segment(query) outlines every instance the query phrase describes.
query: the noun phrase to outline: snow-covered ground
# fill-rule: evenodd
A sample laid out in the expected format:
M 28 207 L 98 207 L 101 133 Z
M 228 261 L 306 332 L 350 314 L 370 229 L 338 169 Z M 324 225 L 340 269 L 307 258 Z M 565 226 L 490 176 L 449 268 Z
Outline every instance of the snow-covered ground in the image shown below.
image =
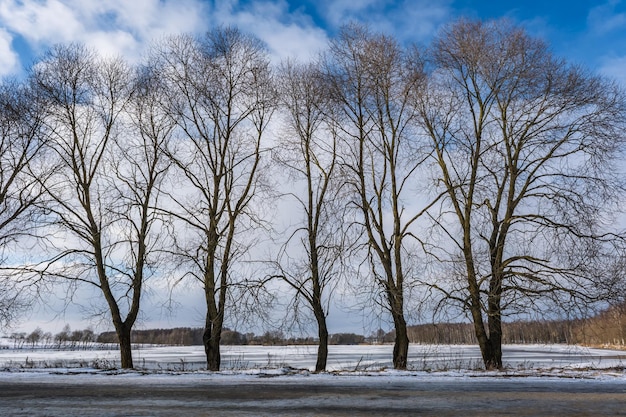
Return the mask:
M 202 346 L 180 347 L 139 346 L 133 353 L 137 370 L 119 370 L 119 353 L 115 350 L 0 349 L 0 415 L 39 417 L 55 415 L 90 417 L 130 415 L 163 417 L 172 415 L 277 416 L 326 416 L 436 415 L 440 417 L 463 415 L 467 417 L 490 415 L 584 415 L 605 416 L 622 415 L 626 405 L 626 352 L 564 345 L 509 345 L 504 348 L 506 371 L 488 372 L 481 370 L 479 349 L 474 346 L 442 345 L 411 345 L 408 371 L 391 370 L 392 345 L 360 346 L 329 346 L 328 373 L 312 374 L 316 352 L 316 346 L 222 346 L 222 372 L 204 372 L 205 358 Z
M 576 370 L 621 368 L 626 367 L 626 351 L 597 349 L 568 345 L 506 345 L 503 349 L 504 365 L 509 371 L 563 369 Z M 0 349 L 0 368 L 9 369 L 91 368 L 106 369 L 119 367 L 119 352 L 115 350 L 79 350 L 27 349 Z M 222 346 L 222 370 L 227 371 L 244 371 L 254 369 L 277 369 L 288 368 L 310 370 L 314 369 L 317 346 Z M 479 347 L 462 345 L 411 345 L 409 352 L 409 371 L 449 371 L 476 370 L 482 368 Z M 202 346 L 137 346 L 134 350 L 134 363 L 136 368 L 154 371 L 192 371 L 205 369 L 205 356 Z M 391 368 L 392 345 L 369 345 L 347 346 L 329 346 L 328 371 L 379 371 Z
M 375 347 L 333 347 L 330 354 L 337 359 L 343 353 L 347 371 L 313 374 L 306 370 L 287 368 L 271 362 L 271 354 L 283 358 L 285 363 L 309 364 L 311 354 L 300 348 L 231 348 L 236 355 L 270 355 L 270 366 L 214 372 L 144 371 L 103 370 L 91 368 L 13 368 L 0 373 L 0 415 L 20 417 L 77 416 L 85 417 L 142 416 L 164 417 L 174 415 L 197 416 L 269 416 L 276 417 L 299 416 L 388 416 L 431 415 L 441 417 L 462 415 L 468 417 L 492 415 L 529 416 L 608 416 L 623 415 L 626 405 L 626 373 L 620 369 L 579 369 L 589 364 L 606 365 L 620 362 L 601 353 L 604 359 L 592 358 L 594 351 L 579 352 L 565 347 L 524 347 L 515 354 L 518 358 L 540 358 L 547 364 L 556 364 L 543 357 L 546 352 L 563 365 L 567 363 L 572 368 L 532 369 L 513 369 L 502 372 L 490 372 L 462 369 L 433 372 L 418 370 L 398 371 L 373 367 L 369 370 L 357 370 L 360 356 L 390 353 L 389 346 Z M 156 362 L 172 358 L 186 351 L 190 358 L 198 354 L 185 349 L 173 351 L 167 348 L 142 349 L 143 356 Z M 525 359 L 520 362 L 524 367 L 530 363 Z

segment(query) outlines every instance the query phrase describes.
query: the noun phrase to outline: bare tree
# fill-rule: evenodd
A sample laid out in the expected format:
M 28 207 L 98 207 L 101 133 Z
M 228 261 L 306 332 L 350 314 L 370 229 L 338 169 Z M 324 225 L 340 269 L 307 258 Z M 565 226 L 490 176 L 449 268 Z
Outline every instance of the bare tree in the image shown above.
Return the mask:
M 35 203 L 42 200 L 42 189 L 39 185 L 39 181 L 46 181 L 48 170 L 43 149 L 45 142 L 41 132 L 43 116 L 41 103 L 37 96 L 27 83 L 21 83 L 11 80 L 3 80 L 0 86 L 0 267 L 8 267 L 9 273 L 2 276 L 0 283 L 0 326 L 8 326 L 29 303 L 30 297 L 25 294 L 24 283 L 18 281 L 13 269 L 18 260 L 15 253 L 10 255 L 9 246 L 17 244 L 23 239 L 33 235 L 35 220 L 39 214 L 35 209 Z
M 557 304 L 567 311 L 598 300 L 617 278 L 614 259 L 622 259 L 621 241 L 610 221 L 616 213 L 623 187 L 616 163 L 624 147 L 624 95 L 615 85 L 552 56 L 546 45 L 505 21 L 482 22 L 461 20 L 447 27 L 434 43 L 428 90 L 418 96 L 425 130 L 432 141 L 436 183 L 447 195 L 446 204 L 432 217 L 447 241 L 433 248 L 433 254 L 452 265 L 452 280 L 432 283 L 448 303 L 454 303 L 471 316 L 486 369 L 502 368 L 502 317 L 508 314 L 523 314 Z
M 393 319 L 395 331 L 393 362 L 396 369 L 404 369 L 407 365 L 408 340 L 405 314 L 407 290 L 413 278 L 409 260 L 417 255 L 410 244 L 415 242 L 414 228 L 424 209 L 415 209 L 421 205 L 415 195 L 418 170 L 425 158 L 420 149 L 412 128 L 415 115 L 410 102 L 423 77 L 422 63 L 415 50 L 403 50 L 393 38 L 371 33 L 362 26 L 352 25 L 343 28 L 337 38 L 331 42 L 326 67 L 332 86 L 333 95 L 340 108 L 336 116 L 345 145 L 342 151 L 342 162 L 346 184 L 353 189 L 349 204 L 356 211 L 359 234 L 364 236 L 364 246 L 370 268 L 368 273 L 384 295 L 383 304 Z
M 168 133 L 168 127 L 150 109 L 150 86 L 146 86 L 143 79 L 136 85 L 131 69 L 120 59 L 103 59 L 80 44 L 54 46 L 33 68 L 31 77 L 45 97 L 49 111 L 46 118 L 51 150 L 58 165 L 50 183 L 45 185 L 47 195 L 52 202 L 43 207 L 48 213 L 40 227 L 55 233 L 46 235 L 47 250 L 55 254 L 37 266 L 36 272 L 61 279 L 73 287 L 83 284 L 94 286 L 102 294 L 119 340 L 122 368 L 132 368 L 131 331 L 137 319 L 145 282 L 154 272 L 154 255 L 160 230 L 160 218 L 156 215 L 157 187 L 165 169 L 162 161 L 160 143 Z M 131 129 L 131 119 L 128 113 L 132 108 L 136 129 Z M 139 93 L 133 98 L 135 88 Z
M 289 62 L 282 66 L 279 91 L 286 118 L 287 132 L 276 144 L 275 159 L 281 168 L 286 168 L 290 179 L 289 186 L 292 190 L 288 193 L 295 201 L 305 220 L 294 229 L 286 231 L 289 237 L 280 251 L 276 264 L 280 276 L 295 292 L 294 306 L 301 297 L 312 312 L 317 324 L 319 341 L 315 372 L 325 371 L 328 354 L 328 329 L 326 321 L 332 291 L 338 283 L 345 247 L 341 230 L 341 207 L 339 183 L 335 178 L 337 171 L 337 135 L 326 114 L 331 103 L 328 92 L 318 65 L 312 64 L 297 64 Z
M 120 345 L 127 339 L 130 347 L 130 334 L 140 312 L 140 303 L 144 285 L 151 279 L 163 276 L 166 269 L 163 260 L 171 245 L 168 219 L 160 207 L 163 186 L 171 163 L 165 152 L 167 142 L 170 138 L 175 125 L 159 104 L 165 91 L 152 68 L 146 67 L 139 69 L 133 80 L 133 93 L 125 108 L 126 132 L 112 138 L 111 154 L 107 160 L 107 169 L 111 175 L 111 190 L 113 201 L 108 210 L 113 217 L 118 234 L 111 254 L 114 278 L 124 290 L 124 296 L 119 298 L 118 304 L 125 303 L 123 309 L 127 311 L 126 317 L 120 325 L 115 325 Z
M 262 138 L 276 102 L 266 48 L 260 41 L 233 28 L 219 28 L 208 33 L 201 40 L 183 36 L 168 39 L 156 56 L 171 93 L 169 111 L 178 126 L 178 139 L 170 143 L 170 155 L 180 178 L 177 192 L 171 193 L 171 214 L 175 220 L 177 240 L 175 252 L 186 271 L 186 275 L 195 278 L 203 288 L 207 306 L 203 339 L 209 370 L 220 370 L 220 339 L 232 292 L 243 283 L 236 265 L 252 243 L 251 233 L 259 224 L 258 216 L 251 207 L 259 186 Z

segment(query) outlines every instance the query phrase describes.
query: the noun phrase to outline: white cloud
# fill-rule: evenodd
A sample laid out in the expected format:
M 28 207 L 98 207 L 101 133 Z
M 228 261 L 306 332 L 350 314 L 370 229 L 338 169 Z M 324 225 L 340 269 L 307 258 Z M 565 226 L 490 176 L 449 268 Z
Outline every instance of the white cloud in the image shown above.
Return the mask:
M 237 26 L 243 31 L 251 33 L 263 40 L 268 46 L 274 60 L 290 57 L 307 60 L 325 48 L 328 39 L 325 31 L 314 25 L 310 17 L 297 12 L 289 13 L 288 3 L 284 0 L 276 1 L 259 0 L 248 4 L 245 9 L 237 9 L 237 1 L 228 0 L 219 3 L 212 16 L 214 24 L 224 24 Z
M 5 30 L 0 29 L 0 76 L 8 75 L 16 71 L 19 65 L 19 60 L 17 55 L 11 46 L 12 40 L 12 36 Z
M 139 51 L 142 47 L 133 36 L 127 32 L 121 31 L 117 31 L 113 32 L 95 32 L 87 34 L 82 40 L 93 49 L 97 50 L 100 55 L 108 57 L 115 57 L 120 55 L 124 56 L 128 59 L 133 60 L 139 57 L 138 49 Z
M 367 9 L 380 3 L 373 0 L 330 0 L 332 1 L 319 2 L 324 4 L 323 9 L 327 20 L 336 26 L 340 26 L 359 17 L 363 17 L 362 15 Z
M 427 0 L 407 0 L 396 2 L 385 2 L 370 0 L 326 0 L 319 3 L 319 9 L 323 14 L 326 20 L 336 27 L 355 21 L 364 23 L 376 31 L 395 35 L 399 40 L 418 41 L 424 42 L 434 35 L 440 25 L 448 21 L 453 13 L 451 0 L 443 0 L 435 2 Z
M 101 2 L 108 6 L 99 11 L 99 16 L 113 14 L 115 18 L 114 24 L 133 33 L 140 39 L 149 40 L 166 34 L 196 32 L 204 30 L 206 23 L 206 17 L 208 10 L 208 3 L 197 0 L 138 0 L 132 1 L 120 0 Z
M 608 58 L 604 60 L 599 69 L 600 74 L 604 75 L 617 81 L 626 89 L 626 56 L 621 56 L 623 57 Z
M 415 1 L 406 0 L 401 7 L 394 11 L 391 16 L 391 21 L 383 21 L 386 23 L 379 29 L 386 33 L 395 34 L 399 39 L 424 42 L 429 40 L 437 31 L 441 25 L 449 21 L 452 15 L 451 1 L 445 1 L 433 2 L 425 0 Z
M 327 38 L 325 33 L 319 29 L 311 28 L 303 28 L 296 25 L 281 26 L 279 31 L 274 30 L 269 25 L 264 33 L 257 33 L 257 36 L 261 37 L 268 45 L 274 56 L 281 59 L 289 57 L 299 59 L 305 61 L 324 49 L 327 44 Z
M 601 5 L 592 8 L 589 13 L 587 19 L 587 24 L 592 31 L 598 34 L 604 34 L 616 30 L 623 30 L 626 26 L 626 13 L 616 11 L 616 6 L 620 5 L 620 0 L 609 0 L 609 1 Z
M 7 0 L 0 3 L 0 26 L 26 40 L 35 52 L 39 53 L 55 43 L 82 42 L 109 55 L 121 55 L 133 60 L 139 56 L 145 46 L 152 40 L 166 34 L 198 31 L 202 28 L 207 4 L 199 0 L 137 0 L 133 1 L 119 0 L 106 1 L 94 0 Z
M 79 21 L 76 13 L 65 4 L 56 0 L 49 0 L 44 2 L 8 0 L 2 3 L 0 7 L 0 19 L 4 27 L 22 36 L 30 42 L 37 43 L 44 41 L 62 42 L 72 40 L 83 31 L 83 26 Z
M 314 25 L 309 16 L 289 12 L 289 4 L 284 0 L 273 1 L 267 0 L 254 1 L 243 7 L 235 0 L 227 0 L 212 2 L 197 0 L 112 0 L 108 1 L 94 0 L 5 0 L 0 3 L 0 27 L 4 27 L 10 33 L 21 36 L 37 55 L 55 43 L 81 42 L 107 55 L 121 55 L 134 62 L 139 57 L 150 42 L 169 34 L 184 33 L 202 33 L 219 24 L 236 25 L 245 31 L 253 33 L 267 43 L 275 59 L 293 56 L 306 59 L 326 46 L 326 33 Z M 3 55 L 8 57 L 13 56 L 9 53 Z

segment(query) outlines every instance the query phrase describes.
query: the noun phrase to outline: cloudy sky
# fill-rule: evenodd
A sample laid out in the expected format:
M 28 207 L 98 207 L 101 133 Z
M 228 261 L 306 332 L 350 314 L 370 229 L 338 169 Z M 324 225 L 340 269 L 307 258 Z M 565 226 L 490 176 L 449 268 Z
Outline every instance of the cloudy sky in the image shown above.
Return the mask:
M 0 76 L 18 76 L 50 46 L 57 43 L 82 42 L 104 54 L 122 55 L 132 62 L 138 61 L 151 41 L 173 33 L 201 33 L 218 25 L 233 25 L 264 40 L 276 61 L 289 56 L 304 60 L 322 49 L 341 25 L 353 21 L 365 22 L 373 29 L 394 35 L 403 42 L 416 42 L 425 46 L 441 26 L 460 17 L 488 19 L 506 17 L 525 27 L 531 34 L 542 38 L 550 44 L 555 54 L 626 84 L 626 0 L 525 0 L 521 1 L 483 0 L 303 0 L 297 1 L 271 0 L 0 0 Z M 176 315 L 156 314 L 141 327 L 202 326 L 202 301 L 200 293 L 179 295 L 186 301 Z M 358 331 L 363 321 L 341 314 L 330 314 L 330 332 Z M 51 311 L 36 311 L 21 324 L 27 329 L 40 325 L 53 331 L 60 326 L 50 324 Z M 69 322 L 74 327 L 85 327 L 90 323 L 81 321 L 82 310 L 69 310 L 57 323 Z
M 353 20 L 367 23 L 374 29 L 393 34 L 402 40 L 426 44 L 441 25 L 462 16 L 487 19 L 506 16 L 524 26 L 530 33 L 548 40 L 556 54 L 626 82 L 626 1 L 614 0 L 526 0 L 522 1 L 468 0 L 303 0 L 296 1 L 278 0 L 105 0 L 0 0 L 0 75 L 18 74 L 52 44 L 75 41 L 83 42 L 105 53 L 121 54 L 131 60 L 137 60 L 149 42 L 168 34 L 186 32 L 201 33 L 216 25 L 233 25 L 255 34 L 267 43 L 275 57 L 295 56 L 305 58 L 323 48 L 328 38 L 343 24 Z

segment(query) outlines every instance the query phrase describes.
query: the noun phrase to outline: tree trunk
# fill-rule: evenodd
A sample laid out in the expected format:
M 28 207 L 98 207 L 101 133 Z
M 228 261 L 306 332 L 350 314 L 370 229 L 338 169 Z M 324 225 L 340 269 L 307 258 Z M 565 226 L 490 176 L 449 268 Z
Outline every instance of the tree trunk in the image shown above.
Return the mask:
M 407 368 L 409 341 L 406 323 L 403 314 L 392 313 L 395 327 L 395 336 L 393 354 L 393 361 L 394 369 L 403 370 Z
M 119 343 L 120 350 L 121 364 L 121 368 L 126 369 L 130 369 L 134 368 L 133 363 L 131 344 L 131 330 L 132 326 L 127 326 L 123 324 L 118 325 L 120 326 L 116 326 L 116 331 Z
M 209 325 L 205 327 L 203 334 L 203 340 L 207 361 L 207 370 L 212 371 L 219 371 L 220 369 L 221 360 L 220 349 L 221 329 L 216 328 L 220 326 Z
M 493 322 L 496 320 L 489 320 L 489 335 L 487 335 L 481 320 L 478 324 L 475 320 L 474 327 L 475 332 L 481 352 L 482 359 L 486 370 L 499 370 L 503 368 L 502 355 L 502 338 L 501 321 L 497 319 L 497 323 Z
M 499 304 L 499 297 L 497 298 L 492 295 L 489 300 L 488 310 L 489 316 L 488 320 L 489 334 L 487 333 L 483 319 L 483 313 L 480 298 L 480 291 L 476 277 L 471 271 L 474 271 L 474 265 L 471 253 L 471 249 L 465 249 L 465 259 L 468 272 L 468 286 L 470 294 L 470 312 L 473 320 L 474 330 L 477 339 L 484 365 L 486 370 L 502 369 L 502 354 L 501 343 L 502 339 L 501 320 L 501 316 Z M 466 234 L 466 248 L 470 248 L 471 244 L 468 234 Z M 492 286 L 492 294 L 495 292 Z
M 490 312 L 488 321 L 489 331 L 489 346 L 490 344 L 489 356 L 485 362 L 486 369 L 497 369 L 499 370 L 503 368 L 502 357 L 502 328 L 500 306 L 499 308 L 499 301 L 497 306 L 490 306 Z
M 322 311 L 322 314 L 316 314 L 318 325 L 318 334 L 319 340 L 317 358 L 315 369 L 316 373 L 320 372 L 324 372 L 326 369 L 328 353 L 328 330 L 325 317 Z
M 488 335 L 484 325 L 482 313 L 480 304 L 478 288 L 475 284 L 475 280 L 470 280 L 469 284 L 472 301 L 470 305 L 470 311 L 472 316 L 474 331 L 477 339 L 484 365 L 486 370 L 500 369 L 502 366 L 502 360 L 501 345 L 498 350 L 499 355 L 495 352 L 491 334 Z M 489 322 L 490 327 L 493 325 L 490 320 Z M 500 332 L 500 344 L 501 342 L 501 330 Z
M 487 355 L 483 355 L 484 362 L 486 370 L 500 370 L 503 368 L 502 357 L 502 351 L 501 338 L 498 340 L 493 340 L 490 336 L 489 341 L 490 348 Z
M 497 268 L 501 263 L 500 259 L 502 258 L 501 254 L 492 257 L 492 277 L 489 284 L 489 290 L 487 308 L 488 306 L 488 316 L 487 323 L 489 332 L 488 341 L 489 349 L 486 351 L 487 355 L 483 354 L 485 368 L 489 370 L 499 370 L 503 368 L 502 359 L 502 320 L 501 303 L 502 285 L 503 279 L 501 274 L 497 272 L 500 268 Z M 502 242 L 498 245 L 493 245 L 499 248 L 503 247 L 504 243 Z M 493 250 L 494 253 L 500 250 Z

